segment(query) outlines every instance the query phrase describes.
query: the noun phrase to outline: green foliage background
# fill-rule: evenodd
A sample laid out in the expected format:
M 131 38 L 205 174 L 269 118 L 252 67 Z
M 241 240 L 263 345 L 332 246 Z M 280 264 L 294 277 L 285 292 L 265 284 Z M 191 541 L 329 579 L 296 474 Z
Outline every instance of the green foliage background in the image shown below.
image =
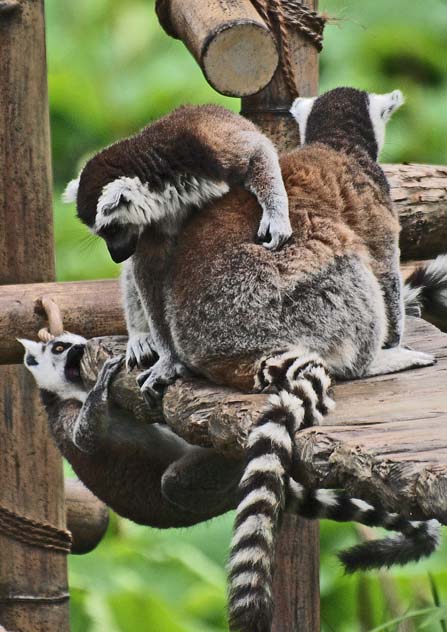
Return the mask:
M 62 207 L 59 200 L 62 189 L 89 154 L 118 138 L 135 131 L 181 103 L 217 102 L 238 111 L 239 101 L 218 95 L 206 84 L 201 72 L 182 44 L 167 37 L 156 23 L 152 0 L 46 0 L 46 9 L 55 199 L 55 217 L 58 279 L 69 280 L 116 276 L 118 271 L 99 240 L 91 240 L 83 227 L 76 221 L 72 207 Z M 223 632 L 227 629 L 225 619 L 225 560 L 233 517 L 229 515 L 189 530 L 160 531 L 139 527 L 114 516 L 107 536 L 95 552 L 85 556 L 69 558 L 73 632 Z M 326 30 L 325 47 L 321 57 L 321 91 L 340 85 L 350 85 L 382 93 L 398 87 L 406 93 L 407 103 L 390 125 L 383 161 L 446 162 L 446 34 L 447 10 L 444 0 L 321 0 L 320 8 L 334 18 Z M 338 632 L 382 630 L 447 630 L 447 545 L 428 562 L 377 575 L 344 577 L 333 553 L 358 539 L 354 525 L 321 524 L 321 582 L 323 630 Z M 405 622 L 393 620 L 402 615 Z

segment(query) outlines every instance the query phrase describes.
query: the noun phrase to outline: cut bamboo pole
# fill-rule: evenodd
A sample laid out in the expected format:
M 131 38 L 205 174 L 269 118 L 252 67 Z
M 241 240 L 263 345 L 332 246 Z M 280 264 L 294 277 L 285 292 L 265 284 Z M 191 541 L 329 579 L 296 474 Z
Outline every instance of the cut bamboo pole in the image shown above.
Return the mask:
M 256 93 L 267 85 L 273 76 L 278 63 L 278 54 L 273 36 L 249 0 L 174 0 L 157 0 L 156 9 L 161 24 L 168 34 L 183 41 L 197 61 L 210 85 L 220 93 L 231 96 L 242 96 Z
M 0 190 L 3 194 L 0 200 L 0 284 L 31 283 L 54 280 L 54 271 L 49 132 L 43 0 L 0 3 Z M 0 367 L 0 447 L 0 504 L 17 514 L 64 529 L 65 517 L 61 460 L 48 434 L 47 423 L 32 376 L 20 366 Z M 64 553 L 25 544 L 0 532 L 0 622 L 10 632 L 64 632 L 69 629 L 66 557 Z

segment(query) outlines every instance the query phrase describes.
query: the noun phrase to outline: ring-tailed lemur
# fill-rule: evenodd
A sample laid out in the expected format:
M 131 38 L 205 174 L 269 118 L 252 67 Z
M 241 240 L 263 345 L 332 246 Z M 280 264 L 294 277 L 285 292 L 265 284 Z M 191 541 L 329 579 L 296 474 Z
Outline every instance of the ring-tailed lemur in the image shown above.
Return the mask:
M 107 360 L 101 369 L 94 387 L 90 391 L 81 382 L 80 365 L 87 340 L 74 334 L 65 333 L 47 344 L 43 344 L 28 340 L 20 340 L 25 349 L 24 363 L 33 375 L 40 389 L 41 397 L 47 411 L 50 431 L 58 448 L 71 464 L 75 472 L 91 491 L 119 514 L 136 522 L 153 527 L 164 528 L 189 526 L 221 514 L 235 506 L 237 486 L 242 465 L 226 459 L 212 450 L 191 446 L 163 425 L 136 423 L 130 413 L 110 403 L 109 386 L 123 364 L 123 358 L 117 357 Z
M 237 488 L 243 464 L 225 458 L 212 450 L 192 447 L 163 425 L 135 423 L 128 412 L 113 405 L 110 399 L 110 386 L 123 364 L 123 358 L 119 356 L 106 360 L 99 372 L 95 385 L 89 391 L 82 383 L 80 365 L 87 341 L 82 337 L 66 332 L 49 343 L 43 344 L 24 339 L 20 340 L 25 349 L 24 363 L 37 382 L 48 415 L 50 431 L 61 453 L 67 458 L 82 481 L 102 500 L 123 516 L 142 524 L 163 528 L 188 526 L 223 513 L 236 506 Z M 376 542 L 343 551 L 340 556 L 347 570 L 355 570 L 359 556 L 365 557 L 365 566 L 374 558 L 373 566 L 390 564 L 390 555 L 397 555 L 400 562 L 412 560 L 431 551 L 436 538 L 436 526 L 433 522 L 426 539 L 426 524 L 409 521 L 335 490 L 308 490 L 290 477 L 288 481 L 286 510 L 308 518 L 327 518 L 342 522 L 353 520 L 372 526 L 381 526 L 403 533 L 399 538 L 384 538 L 378 547 Z M 239 551 L 231 560 L 231 574 L 240 574 L 241 564 L 255 565 L 261 561 L 257 559 L 256 547 Z M 325 379 L 310 357 L 308 366 L 301 365 L 302 379 L 298 379 L 296 386 L 305 385 L 305 379 Z M 269 503 L 269 493 L 267 489 L 260 493 L 257 489 L 258 502 Z M 320 410 L 331 407 L 331 400 L 322 394 Z M 249 450 L 259 446 L 259 439 L 251 433 Z M 246 499 L 238 508 L 238 518 L 240 522 L 245 505 L 250 506 Z M 257 432 L 271 439 L 261 424 Z M 245 482 L 251 478 L 248 469 L 245 473 Z M 286 442 L 290 446 L 290 437 L 286 436 Z
M 399 331 L 394 303 L 401 300 L 397 290 L 385 292 L 387 265 L 394 252 L 399 226 L 390 201 L 386 179 L 375 158 L 388 114 L 401 103 L 396 94 L 374 95 L 342 87 L 314 100 L 307 106 L 306 146 L 282 157 L 281 164 L 295 236 L 281 251 L 273 252 L 253 244 L 259 210 L 255 199 L 242 189 L 237 189 L 190 217 L 170 255 L 169 276 L 164 281 L 162 311 L 171 337 L 174 353 L 187 368 L 216 382 L 244 390 L 259 389 L 277 392 L 264 415 L 248 437 L 249 455 L 241 486 L 242 500 L 238 510 L 231 559 L 230 617 L 235 628 L 249 632 L 268 629 L 271 610 L 271 583 L 274 543 L 288 485 L 294 433 L 300 426 L 317 422 L 331 402 L 327 394 L 330 376 L 347 378 L 386 373 L 433 364 L 432 356 L 399 347 L 383 349 L 384 343 L 395 344 Z M 410 537 L 354 552 L 348 562 L 350 570 L 420 557 L 436 547 L 437 524 L 433 522 L 404 525 Z M 155 231 L 146 228 L 139 237 L 133 260 L 136 285 L 143 305 L 153 299 L 150 293 L 151 276 L 146 263 L 158 247 Z M 319 515 L 325 511 L 353 516 L 353 504 L 349 509 L 333 495 L 314 493 Z
M 66 202 L 76 201 L 79 218 L 96 234 L 104 238 L 114 262 L 123 262 L 134 254 L 141 233 L 148 227 L 154 240 L 151 251 L 126 262 L 123 285 L 129 341 L 127 360 L 128 367 L 143 366 L 158 356 L 158 360 L 148 374 L 142 374 L 139 379 L 149 400 L 159 397 L 159 382 L 166 384 L 185 371 L 174 354 L 168 328 L 165 324 L 162 306 L 162 289 L 172 243 L 190 212 L 227 193 L 230 187 L 242 185 L 256 197 L 262 209 L 262 218 L 258 229 L 254 233 L 267 249 L 275 249 L 283 245 L 291 235 L 287 196 L 282 179 L 277 153 L 272 144 L 250 121 L 221 107 L 207 106 L 184 106 L 143 129 L 139 134 L 114 144 L 101 151 L 88 162 L 77 179 L 68 184 L 64 197 Z M 150 272 L 152 284 L 140 284 L 138 278 Z
M 440 255 L 434 260 L 426 265 L 422 265 L 414 270 L 407 280 L 404 289 L 406 308 L 406 312 L 416 316 L 422 316 L 431 322 L 445 329 L 447 321 L 447 254 Z

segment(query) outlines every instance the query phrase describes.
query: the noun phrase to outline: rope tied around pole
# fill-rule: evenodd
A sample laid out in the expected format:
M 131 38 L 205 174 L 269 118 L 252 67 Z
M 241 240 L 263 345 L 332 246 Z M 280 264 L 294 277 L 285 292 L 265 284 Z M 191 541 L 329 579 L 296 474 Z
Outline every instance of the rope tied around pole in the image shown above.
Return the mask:
M 67 530 L 58 528 L 48 523 L 38 521 L 19 514 L 1 505 L 0 506 L 0 532 L 6 536 L 22 542 L 31 546 L 47 549 L 53 549 L 65 553 L 69 553 L 71 549 L 72 539 L 71 533 Z
M 272 32 L 274 32 L 275 21 L 277 24 L 282 51 L 281 60 L 281 65 L 290 96 L 294 99 L 299 96 L 294 74 L 292 60 L 292 54 L 290 46 L 288 27 L 295 28 L 311 41 L 320 53 L 323 47 L 323 31 L 328 18 L 306 7 L 298 0 L 251 0 L 257 10 Z

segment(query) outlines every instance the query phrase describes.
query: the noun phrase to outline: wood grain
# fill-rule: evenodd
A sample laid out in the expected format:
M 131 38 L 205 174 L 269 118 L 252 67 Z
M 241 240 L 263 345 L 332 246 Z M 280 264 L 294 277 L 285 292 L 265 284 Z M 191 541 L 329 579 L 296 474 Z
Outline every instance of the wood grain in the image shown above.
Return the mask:
M 390 184 L 392 198 L 398 210 L 401 223 L 403 227 L 400 240 L 402 259 L 424 259 L 433 258 L 437 255 L 447 252 L 447 166 L 437 165 L 409 164 L 397 164 L 395 165 L 382 165 Z
M 53 234 L 51 200 L 51 174 L 44 30 L 44 9 L 42 0 L 21 0 L 15 11 L 0 12 L 0 189 L 0 284 L 50 281 L 54 280 Z M 0 368 L 0 481 L 0 503 L 19 514 L 63 528 L 65 524 L 61 460 L 48 434 L 46 416 L 43 412 L 32 376 L 19 365 Z M 63 553 L 32 547 L 0 534 L 0 620 L 4 627 L 12 632 L 63 632 L 69 629 L 66 558 Z
M 182 40 L 195 58 L 211 86 L 224 95 L 240 97 L 249 94 L 254 94 L 266 86 L 272 78 L 278 63 L 278 54 L 274 39 L 268 28 L 249 0 L 209 0 L 205 3 L 201 0 L 157 0 L 156 7 L 161 25 L 169 34 Z
M 102 539 L 107 529 L 109 521 L 109 513 L 106 505 L 102 502 L 77 479 L 65 479 L 65 502 L 67 527 L 72 534 L 72 548 L 71 553 L 78 554 L 84 554 L 93 550 L 99 543 Z
M 296 436 L 296 463 L 293 471 L 298 480 L 312 486 L 343 487 L 366 500 L 383 502 L 389 509 L 420 517 L 435 517 L 447 523 L 447 336 L 422 319 L 408 318 L 405 343 L 419 350 L 435 354 L 438 362 L 431 367 L 337 384 L 334 391 L 337 408 L 325 420 L 323 426 L 299 432 Z M 215 448 L 230 457 L 242 457 L 249 429 L 266 404 L 267 395 L 242 393 L 210 385 L 207 381 L 198 379 L 180 380 L 168 388 L 163 401 L 163 410 L 146 410 L 133 374 L 128 374 L 123 370 L 111 390 L 111 397 L 130 412 L 137 405 L 140 411 L 137 423 L 152 423 L 164 419 L 177 434 L 194 444 Z M 106 356 L 125 352 L 125 339 L 102 338 L 90 341 L 88 347 L 87 375 L 90 384 Z

